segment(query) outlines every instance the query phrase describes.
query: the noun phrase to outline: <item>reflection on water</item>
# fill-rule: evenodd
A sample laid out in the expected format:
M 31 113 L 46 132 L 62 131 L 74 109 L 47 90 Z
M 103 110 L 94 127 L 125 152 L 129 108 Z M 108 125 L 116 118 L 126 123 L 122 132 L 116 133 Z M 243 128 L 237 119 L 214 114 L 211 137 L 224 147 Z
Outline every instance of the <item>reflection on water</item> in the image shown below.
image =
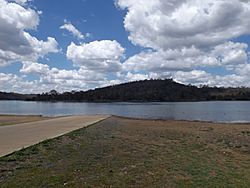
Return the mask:
M 31 115 L 58 116 L 67 115 L 100 114 L 109 114 L 122 116 L 143 118 L 164 119 L 187 120 L 213 121 L 218 122 L 250 122 L 250 102 L 235 101 L 235 102 L 192 102 L 154 103 L 61 103 L 63 102 L 55 103 L 36 102 L 14 101 L 0 101 L 0 114 L 8 114 Z

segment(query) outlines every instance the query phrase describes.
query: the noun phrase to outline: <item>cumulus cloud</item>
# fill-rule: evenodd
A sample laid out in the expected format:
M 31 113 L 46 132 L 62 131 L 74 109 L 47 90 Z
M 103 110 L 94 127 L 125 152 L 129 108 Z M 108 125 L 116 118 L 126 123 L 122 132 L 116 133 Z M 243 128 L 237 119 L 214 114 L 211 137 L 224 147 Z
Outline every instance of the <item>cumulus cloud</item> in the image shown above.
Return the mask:
M 223 87 L 234 87 L 245 86 L 250 87 L 249 83 L 250 79 L 247 77 L 240 75 L 235 74 L 227 75 L 215 75 L 202 70 L 193 70 L 189 72 L 179 71 L 175 72 L 172 76 L 175 81 L 182 83 L 187 84 L 191 83 L 199 86 L 200 85 L 205 85 Z
M 164 50 L 154 51 L 150 51 L 142 52 L 133 56 L 126 60 L 126 61 L 123 65 L 123 70 L 126 71 L 132 71 L 136 72 L 147 71 L 161 72 L 166 71 L 173 71 L 187 69 L 191 69 L 195 67 L 214 66 L 218 64 L 216 58 L 207 56 L 207 55 L 202 52 L 199 49 L 193 48 L 188 49 L 184 48 L 179 50 L 179 49 L 163 51 Z
M 201 1 L 195 0 L 182 0 L 178 1 L 172 0 L 150 0 L 146 1 L 142 0 L 135 1 L 131 0 L 117 0 L 115 5 L 127 11 L 124 21 L 124 27 L 129 33 L 129 40 L 134 44 L 150 50 L 144 50 L 138 54 L 128 58 L 123 65 L 123 72 L 125 76 L 129 71 L 131 75 L 140 75 L 141 78 L 146 77 L 151 74 L 157 74 L 158 78 L 168 77 L 172 77 L 179 81 L 187 83 L 198 84 L 205 83 L 211 85 L 220 84 L 236 86 L 249 85 L 246 78 L 243 74 L 242 67 L 246 67 L 245 71 L 249 66 L 248 45 L 244 43 L 234 42 L 240 36 L 250 34 L 250 24 L 249 20 L 250 14 L 250 1 L 236 0 L 229 1 L 225 0 L 218 1 L 214 0 Z M 206 68 L 215 68 L 218 67 L 222 68 L 226 72 L 224 76 L 206 72 Z
M 72 35 L 78 39 L 83 40 L 81 39 L 85 39 L 85 35 L 80 32 L 72 23 L 65 21 L 64 25 L 61 26 L 60 29 L 65 30 L 66 30 L 72 34 Z M 87 36 L 90 34 L 86 34 Z
M 23 65 L 20 71 L 21 73 L 30 74 L 45 75 L 49 73 L 49 66 L 45 64 L 41 64 L 32 62 L 23 62 Z
M 78 45 L 72 42 L 68 47 L 67 52 L 67 58 L 73 62 L 75 66 L 80 67 L 82 68 L 80 69 L 90 70 L 100 72 L 116 72 L 120 70 L 121 68 L 121 61 L 124 56 L 125 49 L 116 41 L 107 40 L 103 40 L 101 41 L 95 41 L 88 43 L 84 43 L 80 45 Z
M 226 43 L 216 46 L 215 47 L 212 51 L 210 56 L 215 56 L 220 63 L 220 64 L 224 65 L 233 66 L 237 66 L 241 64 L 245 64 L 248 63 L 248 55 L 247 53 L 248 45 L 244 43 L 240 43 L 226 42 Z
M 87 70 L 79 68 L 79 69 L 72 70 L 68 70 L 55 68 L 51 68 L 47 65 L 33 62 L 23 62 L 23 65 L 20 71 L 21 73 L 26 74 L 30 74 L 35 75 L 39 77 L 39 80 L 37 80 L 36 84 L 43 86 L 38 88 L 37 92 L 40 91 L 48 91 L 54 89 L 60 91 L 81 90 L 85 90 L 101 86 L 108 85 L 108 83 L 112 83 L 113 81 L 107 79 L 107 75 L 104 73 L 99 73 L 95 71 Z M 36 85 L 35 85 L 28 89 L 36 90 L 35 89 Z
M 39 23 L 39 15 L 34 9 L 26 8 L 18 4 L 14 3 L 10 3 L 5 0 L 0 0 L 0 66 L 5 66 L 11 63 L 19 61 L 37 61 L 41 57 L 45 56 L 49 53 L 53 53 L 58 52 L 58 44 L 56 40 L 52 37 L 48 37 L 46 41 L 39 40 L 28 33 L 27 30 L 36 29 Z
M 54 38 L 48 37 L 45 41 L 37 39 L 28 32 L 30 30 L 35 30 L 39 24 L 39 12 L 24 6 L 26 1 L 11 2 L 4 0 L 0 0 L 0 66 L 6 66 L 15 62 L 22 62 L 22 67 L 19 75 L 13 74 L 7 74 L 1 73 L 0 78 L 0 90 L 9 91 L 15 91 L 25 93 L 37 93 L 54 89 L 61 91 L 65 91 L 75 89 L 84 90 L 113 83 L 117 83 L 117 80 L 108 79 L 107 77 L 114 72 L 121 70 L 121 59 L 123 58 L 125 49 L 116 41 L 103 40 L 79 45 L 73 43 L 68 47 L 67 54 L 67 58 L 73 62 L 76 67 L 74 70 L 67 70 L 55 68 L 51 68 L 50 65 L 38 63 L 40 58 L 44 57 L 49 53 L 58 53 L 58 43 Z M 76 28 L 68 24 L 61 27 L 69 30 L 79 38 L 85 38 L 80 32 L 76 32 Z M 38 79 L 31 81 L 25 77 L 30 74 L 35 75 Z
M 203 51 L 194 47 L 188 48 L 164 50 L 142 52 L 133 56 L 126 60 L 123 66 L 124 71 L 133 71 L 137 72 L 144 71 L 153 71 L 157 72 L 170 71 L 187 70 L 191 70 L 196 68 L 215 67 L 224 67 L 229 69 L 242 64 L 246 64 L 248 61 L 248 56 L 247 51 L 248 45 L 243 43 L 227 42 L 214 47 L 211 51 Z
M 21 77 L 14 74 L 10 74 L 0 73 L 0 89 L 1 91 L 5 91 L 10 92 L 10 91 L 14 92 L 27 93 L 35 93 L 37 89 L 34 89 L 41 87 L 35 82 L 37 81 L 28 81 L 23 78 L 25 77 Z
M 249 34 L 249 30 L 250 24 L 249 20 L 250 14 L 250 1 L 234 0 L 229 1 L 225 0 L 208 0 L 204 1 L 194 0 L 181 0 L 177 2 L 173 0 L 140 0 L 136 1 L 130 0 L 118 0 L 117 3 L 121 8 L 129 10 L 124 21 L 124 26 L 130 34 L 129 39 L 135 44 L 145 47 L 150 47 L 156 49 L 167 49 L 172 48 L 197 46 L 198 47 L 209 47 L 212 45 L 217 45 L 227 40 L 238 37 L 245 34 Z
M 44 76 L 46 75 L 42 75 L 39 80 L 36 80 L 30 81 L 24 76 L 20 76 L 13 74 L 8 74 L 0 73 L 0 90 L 3 91 L 11 92 L 30 93 L 41 93 L 55 89 L 61 92 L 62 91 L 69 91 L 77 89 L 89 89 L 90 84 L 88 84 L 82 79 L 76 79 L 74 75 L 72 75 L 72 72 L 68 72 L 65 70 L 52 70 L 56 73 L 55 74 Z M 70 74 L 70 79 L 68 79 L 69 77 Z

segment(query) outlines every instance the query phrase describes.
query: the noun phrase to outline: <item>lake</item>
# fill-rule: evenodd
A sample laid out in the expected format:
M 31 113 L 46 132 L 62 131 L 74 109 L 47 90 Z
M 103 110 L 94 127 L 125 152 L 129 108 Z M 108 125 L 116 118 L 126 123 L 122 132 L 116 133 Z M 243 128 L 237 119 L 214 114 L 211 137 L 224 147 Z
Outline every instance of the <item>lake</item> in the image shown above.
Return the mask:
M 73 115 L 105 114 L 109 114 L 130 117 L 154 119 L 162 119 L 185 120 L 211 121 L 216 122 L 250 122 L 250 102 L 241 101 L 229 102 L 171 102 L 149 103 L 67 103 L 59 102 L 55 103 L 47 102 L 37 102 L 15 101 L 0 101 L 0 114 L 30 115 L 56 116 Z

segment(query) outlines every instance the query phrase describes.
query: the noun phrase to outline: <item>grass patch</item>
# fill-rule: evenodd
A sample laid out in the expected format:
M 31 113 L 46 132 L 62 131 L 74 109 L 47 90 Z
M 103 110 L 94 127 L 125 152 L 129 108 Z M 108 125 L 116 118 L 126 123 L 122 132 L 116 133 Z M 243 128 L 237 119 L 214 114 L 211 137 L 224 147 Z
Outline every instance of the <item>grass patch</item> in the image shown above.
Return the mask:
M 246 136 L 250 136 L 250 131 L 242 131 L 242 134 Z
M 89 127 L 71 133 L 52 140 L 48 140 L 0 159 L 0 181 L 1 187 L 118 187 L 248 187 L 250 184 L 250 156 L 248 148 L 244 151 L 234 147 L 228 147 L 228 143 L 223 141 L 230 139 L 230 143 L 244 144 L 249 141 L 247 137 L 243 137 L 244 140 L 237 139 L 240 134 L 230 135 L 215 128 L 200 129 L 199 126 L 193 125 L 191 122 L 185 123 L 180 122 L 176 124 L 162 121 L 153 121 L 131 120 L 113 117 Z

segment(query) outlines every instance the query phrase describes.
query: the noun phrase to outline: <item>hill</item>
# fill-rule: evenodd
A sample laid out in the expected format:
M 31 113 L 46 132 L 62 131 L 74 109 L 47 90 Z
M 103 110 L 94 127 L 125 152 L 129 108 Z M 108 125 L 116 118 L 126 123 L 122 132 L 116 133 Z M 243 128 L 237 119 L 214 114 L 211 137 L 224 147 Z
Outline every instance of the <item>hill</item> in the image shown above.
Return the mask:
M 12 93 L 0 92 L 0 100 L 17 100 L 40 101 L 57 101 L 80 102 L 172 102 L 203 101 L 231 100 L 250 100 L 250 88 L 221 88 L 204 86 L 202 87 L 198 87 L 190 85 L 186 85 L 182 84 L 176 82 L 171 79 L 167 79 L 163 80 L 148 80 L 131 82 L 102 88 L 98 88 L 93 90 L 85 91 L 76 91 L 60 93 L 54 90 L 50 91 L 51 92 L 36 95 L 34 94 L 24 94 Z
M 167 79 L 165 80 L 150 80 L 138 81 L 117 85 L 86 91 L 81 91 L 77 92 L 73 91 L 60 94 L 54 90 L 48 93 L 40 94 L 33 98 L 33 100 L 40 101 L 71 101 L 94 102 L 157 102 L 196 101 L 226 100 L 250 100 L 250 88 L 225 88 L 209 87 L 205 86 L 200 88 L 190 85 L 186 85 L 175 82 L 171 79 Z

